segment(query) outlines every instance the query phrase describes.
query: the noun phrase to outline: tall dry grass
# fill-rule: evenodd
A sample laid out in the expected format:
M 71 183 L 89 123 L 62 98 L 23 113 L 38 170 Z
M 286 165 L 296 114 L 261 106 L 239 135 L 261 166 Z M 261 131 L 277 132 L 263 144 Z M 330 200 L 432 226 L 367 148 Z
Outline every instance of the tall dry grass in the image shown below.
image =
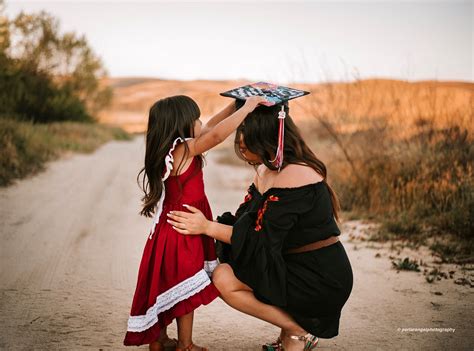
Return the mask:
M 0 186 L 10 185 L 14 179 L 23 178 L 43 170 L 47 161 L 57 158 L 66 151 L 71 151 L 87 153 L 93 151 L 108 140 L 128 140 L 132 137 L 122 129 L 99 124 L 72 122 L 55 122 L 47 124 L 35 124 L 29 121 L 20 122 L 15 119 L 0 118 L 0 125 L 0 167 Z
M 424 84 L 418 83 L 375 81 L 370 84 L 326 84 L 320 89 L 313 92 L 305 103 L 305 114 L 318 120 L 319 124 L 312 128 L 304 128 L 315 152 L 321 156 L 328 166 L 330 181 L 335 185 L 345 210 L 380 219 L 384 222 L 383 230 L 404 238 L 434 238 L 442 234 L 450 234 L 466 243 L 462 249 L 465 254 L 472 254 L 472 242 L 474 238 L 474 148 L 473 140 L 474 118 L 474 84 L 459 85 L 454 87 L 430 82 Z

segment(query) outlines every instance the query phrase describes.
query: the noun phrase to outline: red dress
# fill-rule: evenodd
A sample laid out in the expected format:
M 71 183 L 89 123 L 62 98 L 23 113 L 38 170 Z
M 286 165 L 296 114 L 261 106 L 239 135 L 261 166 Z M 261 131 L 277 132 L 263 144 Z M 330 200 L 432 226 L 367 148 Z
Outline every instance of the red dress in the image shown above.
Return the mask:
M 212 221 L 212 213 L 204 189 L 203 175 L 199 159 L 195 156 L 186 171 L 179 176 L 168 176 L 172 166 L 172 159 L 171 152 L 176 144 L 176 140 L 169 154 L 167 174 L 164 178 L 165 189 L 163 201 L 158 203 L 154 223 L 146 243 L 139 269 L 136 289 L 133 299 L 124 345 L 136 345 L 149 344 L 157 339 L 161 329 L 170 324 L 175 318 L 191 312 L 201 305 L 206 305 L 219 296 L 219 292 L 210 280 L 210 275 L 218 263 L 216 256 L 214 239 L 204 235 L 183 235 L 174 230 L 167 220 L 166 214 L 172 210 L 187 211 L 182 205 L 187 204 L 200 209 L 208 219 Z M 181 192 L 178 180 L 183 184 Z

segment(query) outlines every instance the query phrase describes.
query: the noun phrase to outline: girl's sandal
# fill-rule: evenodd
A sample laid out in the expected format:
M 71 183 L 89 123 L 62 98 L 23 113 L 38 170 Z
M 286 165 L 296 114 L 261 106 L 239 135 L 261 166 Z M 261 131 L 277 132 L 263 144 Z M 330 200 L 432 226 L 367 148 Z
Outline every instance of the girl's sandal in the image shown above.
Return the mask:
M 176 347 L 175 351 L 191 351 L 195 345 L 192 342 L 191 344 L 184 348 L 180 348 Z M 200 347 L 200 351 L 208 351 L 208 349 L 204 347 Z

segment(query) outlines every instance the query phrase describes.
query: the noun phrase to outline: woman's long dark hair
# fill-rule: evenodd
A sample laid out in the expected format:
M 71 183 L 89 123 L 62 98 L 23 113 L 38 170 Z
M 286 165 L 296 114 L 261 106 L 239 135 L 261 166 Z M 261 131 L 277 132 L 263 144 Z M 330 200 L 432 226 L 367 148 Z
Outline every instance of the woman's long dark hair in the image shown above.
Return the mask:
M 235 137 L 235 151 L 238 157 L 246 161 L 240 151 L 239 145 L 241 136 L 242 136 L 247 149 L 251 152 L 259 156 L 265 166 L 272 170 L 278 170 L 269 160 L 274 158 L 278 143 L 278 132 L 279 124 L 278 113 L 281 109 L 282 104 L 278 104 L 270 107 L 259 105 L 254 111 L 250 113 L 237 129 Z M 321 175 L 326 183 L 332 199 L 334 217 L 339 221 L 340 204 L 336 193 L 326 181 L 327 175 L 326 165 L 320 160 L 319 160 L 307 145 L 302 137 L 298 128 L 289 115 L 289 109 L 288 104 L 283 104 L 286 113 L 285 124 L 284 147 L 284 158 L 282 169 L 289 164 L 293 164 L 308 165 Z M 241 101 L 237 101 L 236 105 L 238 109 L 245 103 Z
M 140 214 L 150 218 L 154 212 L 154 208 L 159 200 L 163 190 L 162 177 L 165 171 L 165 157 L 168 153 L 174 140 L 178 137 L 185 138 L 190 137 L 194 137 L 194 125 L 196 121 L 200 116 L 200 109 L 194 100 L 187 96 L 181 95 L 163 98 L 155 102 L 150 108 L 149 113 L 148 125 L 146 135 L 146 146 L 144 167 L 140 171 L 137 176 L 137 181 L 145 195 L 142 197 L 143 207 Z M 189 148 L 185 142 L 185 154 L 178 166 L 176 173 L 179 174 L 189 154 Z M 198 160 L 202 168 L 202 159 L 199 155 Z M 142 181 L 138 178 L 143 173 Z

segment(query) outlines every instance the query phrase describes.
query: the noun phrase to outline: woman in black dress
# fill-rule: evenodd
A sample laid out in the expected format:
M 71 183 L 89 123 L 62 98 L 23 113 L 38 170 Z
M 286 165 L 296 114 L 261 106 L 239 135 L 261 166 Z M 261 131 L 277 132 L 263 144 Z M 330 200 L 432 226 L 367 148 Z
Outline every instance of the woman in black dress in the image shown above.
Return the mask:
M 190 212 L 174 211 L 168 214 L 170 223 L 182 234 L 205 234 L 216 239 L 223 249 L 220 256 L 221 263 L 213 273 L 213 281 L 225 302 L 238 310 L 278 326 L 282 331 L 276 343 L 266 345 L 267 349 L 310 350 L 315 347 L 319 338 L 331 338 L 338 335 L 341 311 L 352 290 L 353 278 L 351 265 L 342 244 L 338 239 L 340 232 L 337 224 L 339 205 L 336 195 L 326 180 L 326 167 L 314 154 L 305 143 L 296 126 L 288 115 L 288 104 L 282 104 L 271 107 L 258 106 L 238 128 L 236 135 L 236 151 L 239 156 L 255 166 L 257 171 L 254 181 L 249 187 L 243 203 L 239 207 L 234 216 L 228 211 L 218 218 L 218 222 L 208 221 L 199 210 L 187 206 Z M 280 168 L 273 162 L 278 141 L 278 111 L 283 107 L 285 112 L 283 162 L 279 164 Z

